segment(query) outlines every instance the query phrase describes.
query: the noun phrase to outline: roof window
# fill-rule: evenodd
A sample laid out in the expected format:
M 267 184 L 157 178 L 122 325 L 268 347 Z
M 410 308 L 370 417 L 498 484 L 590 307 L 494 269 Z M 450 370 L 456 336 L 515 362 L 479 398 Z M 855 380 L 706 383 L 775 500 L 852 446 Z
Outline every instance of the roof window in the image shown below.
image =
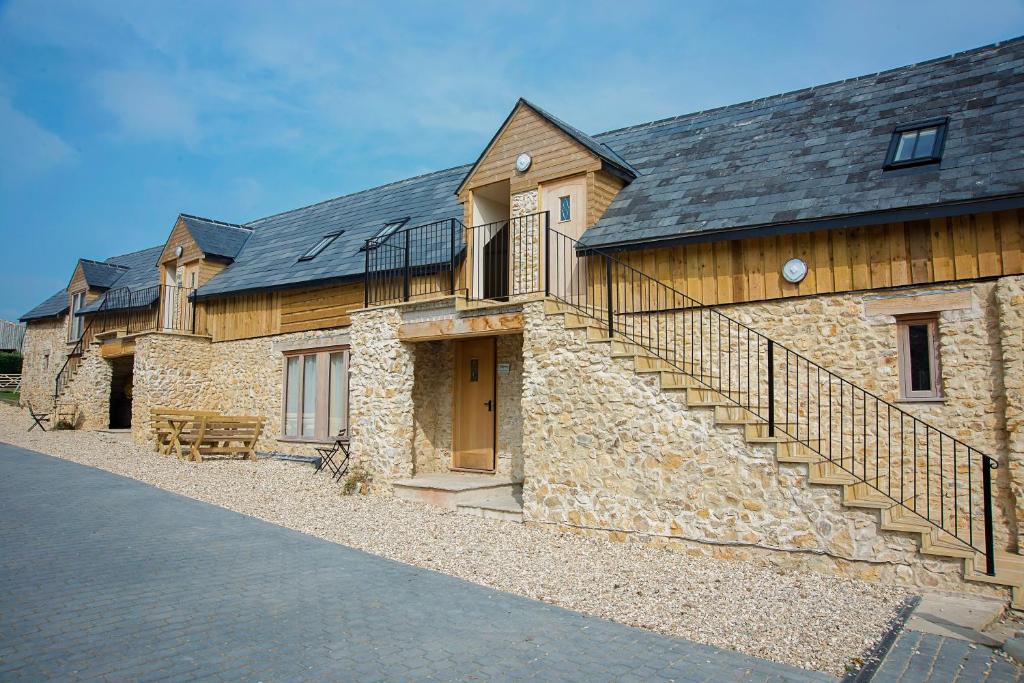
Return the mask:
M 946 134 L 948 119 L 942 118 L 898 126 L 893 133 L 887 154 L 885 165 L 886 169 L 906 167 L 940 162 Z
M 380 244 L 400 229 L 409 221 L 408 217 L 385 223 L 379 231 L 364 244 L 363 249 L 369 248 L 372 249 Z
M 298 261 L 306 261 L 311 260 L 318 255 L 339 236 L 345 231 L 338 231 L 324 236 L 314 245 L 301 256 L 299 257 Z

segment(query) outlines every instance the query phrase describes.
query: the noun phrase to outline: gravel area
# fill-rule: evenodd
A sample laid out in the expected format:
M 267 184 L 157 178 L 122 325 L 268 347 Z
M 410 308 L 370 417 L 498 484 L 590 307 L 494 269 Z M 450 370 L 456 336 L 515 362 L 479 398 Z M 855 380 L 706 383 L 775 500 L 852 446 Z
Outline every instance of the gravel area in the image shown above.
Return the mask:
M 0 441 L 89 465 L 337 543 L 588 614 L 780 662 L 839 675 L 879 639 L 908 593 L 903 589 L 811 573 L 778 570 L 746 562 L 716 560 L 645 548 L 636 544 L 615 543 L 516 524 L 460 515 L 438 508 L 374 496 L 341 496 L 341 487 L 307 465 L 277 461 L 209 461 L 197 464 L 160 456 L 131 442 L 128 436 L 99 432 L 25 432 L 31 422 L 28 413 L 0 404 Z

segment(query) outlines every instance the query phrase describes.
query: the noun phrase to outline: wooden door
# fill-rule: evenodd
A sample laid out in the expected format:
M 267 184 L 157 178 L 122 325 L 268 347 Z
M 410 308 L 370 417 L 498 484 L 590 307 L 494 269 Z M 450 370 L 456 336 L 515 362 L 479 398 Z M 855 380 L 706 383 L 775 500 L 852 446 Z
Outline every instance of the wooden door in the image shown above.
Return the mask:
M 541 208 L 549 213 L 549 223 L 551 230 L 574 240 L 579 240 L 586 228 L 586 180 L 584 176 L 542 184 Z M 552 293 L 569 301 L 584 296 L 587 284 L 585 260 L 575 255 L 574 243 L 556 236 L 549 247 L 552 251 L 549 258 L 562 260 L 560 263 L 551 263 L 548 271 L 552 279 L 549 286 Z
M 486 471 L 493 471 L 495 467 L 495 435 L 496 413 L 495 374 L 495 339 L 493 337 L 467 340 L 455 342 L 455 357 L 453 453 L 453 468 Z

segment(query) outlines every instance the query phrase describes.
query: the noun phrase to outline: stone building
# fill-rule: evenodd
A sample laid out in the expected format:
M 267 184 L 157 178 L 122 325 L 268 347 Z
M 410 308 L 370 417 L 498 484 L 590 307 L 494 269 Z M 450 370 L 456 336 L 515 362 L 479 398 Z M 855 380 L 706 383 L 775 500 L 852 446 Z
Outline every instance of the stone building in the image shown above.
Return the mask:
M 749 559 L 871 579 L 1016 596 L 1024 581 L 1020 551 L 1024 520 L 1024 119 L 1024 40 L 1012 40 L 908 67 L 590 136 L 521 99 L 473 164 L 438 171 L 242 224 L 179 215 L 164 243 L 144 252 L 77 264 L 68 287 L 26 315 L 24 400 L 37 404 L 72 403 L 84 428 L 129 426 L 139 443 L 150 441 L 149 410 L 154 407 L 208 409 L 267 418 L 260 451 L 306 453 L 346 431 L 358 466 L 371 475 L 374 492 L 447 505 L 462 511 L 710 555 Z

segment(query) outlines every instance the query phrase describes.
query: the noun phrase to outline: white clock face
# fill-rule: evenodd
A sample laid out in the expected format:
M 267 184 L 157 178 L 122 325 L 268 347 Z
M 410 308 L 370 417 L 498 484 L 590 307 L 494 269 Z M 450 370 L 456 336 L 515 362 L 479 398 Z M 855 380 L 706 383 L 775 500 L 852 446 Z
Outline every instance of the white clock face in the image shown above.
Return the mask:
M 532 162 L 532 159 L 528 153 L 522 153 L 517 157 L 515 165 L 517 171 L 522 172 L 526 172 L 529 168 Z
M 805 262 L 798 258 L 792 258 L 785 263 L 782 269 L 783 278 L 791 283 L 798 283 L 803 280 L 807 273 L 807 266 Z

